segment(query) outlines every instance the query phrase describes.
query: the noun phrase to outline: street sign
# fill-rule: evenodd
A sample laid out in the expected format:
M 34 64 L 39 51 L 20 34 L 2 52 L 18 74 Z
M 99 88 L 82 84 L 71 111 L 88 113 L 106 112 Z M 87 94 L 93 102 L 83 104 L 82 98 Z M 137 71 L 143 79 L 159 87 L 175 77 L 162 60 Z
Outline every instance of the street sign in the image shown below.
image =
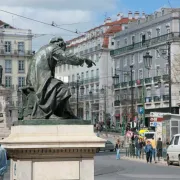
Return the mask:
M 143 114 L 144 112 L 144 108 L 143 107 L 139 107 L 139 114 Z
M 150 126 L 153 127 L 157 127 L 157 122 L 150 122 Z

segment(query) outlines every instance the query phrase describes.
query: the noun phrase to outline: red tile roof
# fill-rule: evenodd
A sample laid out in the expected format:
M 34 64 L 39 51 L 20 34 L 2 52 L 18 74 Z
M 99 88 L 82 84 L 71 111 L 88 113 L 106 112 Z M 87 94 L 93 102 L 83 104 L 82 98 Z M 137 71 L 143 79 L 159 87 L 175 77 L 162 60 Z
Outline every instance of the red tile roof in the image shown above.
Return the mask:
M 10 26 L 8 27 L 13 29 L 15 28 L 6 23 L 0 20 L 0 29 L 1 27 L 1 26 L 6 25 Z
M 122 19 L 115 21 L 107 23 L 106 23 L 103 25 L 101 25 L 92 29 L 91 29 L 88 31 L 86 33 L 99 28 L 105 26 L 109 26 L 109 27 L 105 33 L 103 34 L 104 38 L 103 44 L 102 47 L 107 48 L 108 48 L 109 42 L 109 36 L 111 36 L 116 33 L 120 31 L 122 31 L 122 25 L 124 24 L 128 24 L 128 22 L 132 22 L 137 20 L 136 19 L 122 18 Z M 92 39 L 87 39 L 89 40 L 86 40 L 82 42 L 78 43 L 68 46 L 68 48 L 75 46 L 79 46 L 78 45 L 87 41 L 91 40 Z M 84 35 L 80 36 L 76 38 L 72 39 L 68 41 L 67 42 L 69 43 L 73 41 L 82 38 L 80 37 L 84 37 Z

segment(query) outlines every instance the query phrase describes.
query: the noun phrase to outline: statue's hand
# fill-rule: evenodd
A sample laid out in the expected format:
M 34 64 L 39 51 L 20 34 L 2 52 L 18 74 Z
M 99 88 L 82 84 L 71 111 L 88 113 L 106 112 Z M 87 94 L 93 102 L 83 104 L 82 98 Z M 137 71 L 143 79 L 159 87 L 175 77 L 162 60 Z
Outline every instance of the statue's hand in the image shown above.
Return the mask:
M 96 66 L 96 65 L 92 60 L 86 59 L 85 58 L 85 63 L 86 63 L 88 68 L 92 67 L 93 65 Z

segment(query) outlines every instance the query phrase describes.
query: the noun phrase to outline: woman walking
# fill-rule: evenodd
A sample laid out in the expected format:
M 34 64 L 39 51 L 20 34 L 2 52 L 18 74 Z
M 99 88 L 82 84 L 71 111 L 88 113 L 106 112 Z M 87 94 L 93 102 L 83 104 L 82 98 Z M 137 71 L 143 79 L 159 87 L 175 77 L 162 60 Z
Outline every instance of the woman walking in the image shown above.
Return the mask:
M 120 146 L 120 140 L 118 139 L 116 143 L 115 150 L 116 148 L 116 159 L 119 160 L 120 158 L 120 148 L 121 144 Z

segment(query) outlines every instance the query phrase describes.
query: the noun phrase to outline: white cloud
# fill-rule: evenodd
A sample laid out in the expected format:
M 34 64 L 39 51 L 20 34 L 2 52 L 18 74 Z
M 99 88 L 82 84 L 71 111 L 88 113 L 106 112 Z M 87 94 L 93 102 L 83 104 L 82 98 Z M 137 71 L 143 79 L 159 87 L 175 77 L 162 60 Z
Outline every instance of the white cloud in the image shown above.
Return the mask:
M 85 0 L 7 0 L 5 1 L 0 1 L 0 5 L 5 6 L 10 6 L 14 7 L 16 6 L 20 7 L 24 7 L 43 8 L 52 9 L 63 10 L 75 9 L 94 10 L 107 10 L 115 8 L 115 6 L 116 0 L 93 0 L 89 1 Z
M 93 0 L 89 1 L 83 0 L 8 0 L 4 1 L 0 1 L 0 10 L 3 10 L 17 14 L 34 19 L 45 22 L 51 24 L 53 20 L 57 25 L 76 23 L 80 24 L 67 25 L 60 26 L 63 28 L 68 29 L 75 32 L 77 28 L 77 30 L 81 32 L 87 31 L 89 29 L 97 25 L 97 17 L 102 11 L 102 15 L 106 11 L 115 9 L 116 0 Z M 27 29 L 31 29 L 33 33 L 42 34 L 54 34 L 62 36 L 65 40 L 73 38 L 77 35 L 70 32 L 66 31 L 60 29 L 35 22 L 13 15 L 0 11 L 0 19 L 5 22 L 6 22 L 17 28 Z M 44 36 L 33 40 L 34 49 L 37 49 L 44 44 L 46 44 L 53 35 L 48 36 Z

